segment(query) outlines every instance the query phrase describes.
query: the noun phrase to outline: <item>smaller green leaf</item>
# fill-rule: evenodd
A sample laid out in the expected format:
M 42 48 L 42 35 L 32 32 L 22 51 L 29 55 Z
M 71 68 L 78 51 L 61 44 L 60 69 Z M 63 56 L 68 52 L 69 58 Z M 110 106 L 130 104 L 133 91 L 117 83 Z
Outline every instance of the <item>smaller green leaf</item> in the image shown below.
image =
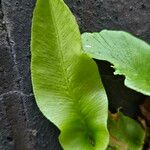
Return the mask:
M 119 112 L 115 114 L 111 114 L 109 115 L 108 124 L 108 128 L 110 135 L 110 141 L 108 149 L 115 150 L 142 150 L 142 149 L 144 142 L 145 136 L 145 132 L 143 128 L 134 120 L 124 115 L 120 112 Z
M 115 74 L 124 75 L 125 75 L 126 79 L 125 80 L 125 85 L 137 91 L 147 95 L 150 95 L 150 46 L 146 43 L 140 39 L 136 38 L 129 34 L 125 32 L 119 31 L 109 31 L 105 30 L 99 33 L 86 33 L 82 35 L 84 49 L 87 54 L 94 58 L 108 61 L 114 65 L 113 67 L 116 69 Z

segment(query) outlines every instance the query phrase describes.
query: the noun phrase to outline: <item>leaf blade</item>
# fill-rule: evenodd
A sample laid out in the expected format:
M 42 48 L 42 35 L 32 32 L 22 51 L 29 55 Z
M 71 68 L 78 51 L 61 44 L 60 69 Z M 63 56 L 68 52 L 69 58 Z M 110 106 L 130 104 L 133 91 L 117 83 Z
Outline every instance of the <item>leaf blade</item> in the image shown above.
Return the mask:
M 109 114 L 108 124 L 108 128 L 110 135 L 110 143 L 109 145 L 114 149 L 121 150 L 119 149 L 128 150 L 141 150 L 143 148 L 145 137 L 145 130 L 134 120 L 124 115 L 120 112 L 119 112 L 115 114 Z
M 108 141 L 107 122 L 107 100 L 105 92 L 99 77 L 98 71 L 96 65 L 93 60 L 86 56 L 82 51 L 80 33 L 74 17 L 62 0 L 38 0 L 34 14 L 32 28 L 32 34 L 31 47 L 32 57 L 31 68 L 33 88 L 37 103 L 40 109 L 46 117 L 50 120 L 61 130 L 60 141 L 65 150 L 70 150 L 72 146 L 78 149 L 95 150 L 106 149 Z M 99 141 L 102 137 L 104 139 Z
M 114 31 L 104 30 L 99 33 L 86 33 L 82 35 L 83 43 L 85 52 L 89 54 L 92 57 L 97 59 L 104 60 L 108 61 L 114 65 L 115 71 L 116 69 L 115 74 L 124 75 L 126 79 L 125 80 L 125 85 L 133 89 L 146 95 L 150 95 L 150 63 L 149 59 L 150 55 L 150 46 L 142 40 L 138 39 L 127 33 L 122 31 Z

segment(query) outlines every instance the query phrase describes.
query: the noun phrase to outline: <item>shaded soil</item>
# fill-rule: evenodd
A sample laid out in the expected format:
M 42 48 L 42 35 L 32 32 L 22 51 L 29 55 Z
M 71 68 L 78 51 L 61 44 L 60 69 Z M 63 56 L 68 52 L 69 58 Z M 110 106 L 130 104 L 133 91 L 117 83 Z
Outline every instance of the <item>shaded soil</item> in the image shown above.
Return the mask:
M 59 130 L 42 115 L 37 106 L 32 93 L 32 88 L 30 76 L 30 41 L 31 21 L 35 0 L 1 0 L 0 3 L 0 80 L 0 150 L 62 150 L 58 141 Z M 75 15 L 79 24 L 81 32 L 89 31 L 91 32 L 106 29 L 125 30 L 143 39 L 148 42 L 150 42 L 150 1 L 148 0 L 87 0 L 65 0 Z M 113 76 L 113 71 L 110 67 L 110 64 L 102 61 L 97 61 L 102 76 L 102 80 L 106 89 L 110 104 L 110 110 L 115 112 L 118 107 L 123 107 L 124 113 L 134 118 L 136 118 L 139 113 L 139 105 L 145 97 L 141 94 L 135 92 L 127 88 L 123 85 L 123 77 Z

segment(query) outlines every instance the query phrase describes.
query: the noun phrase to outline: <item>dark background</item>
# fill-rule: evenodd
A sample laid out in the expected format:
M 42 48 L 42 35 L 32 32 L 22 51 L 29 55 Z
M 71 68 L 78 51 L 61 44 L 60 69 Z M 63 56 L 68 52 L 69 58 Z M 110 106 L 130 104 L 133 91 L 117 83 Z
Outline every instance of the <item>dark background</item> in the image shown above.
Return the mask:
M 0 3 L 0 150 L 61 150 L 57 137 L 59 134 L 59 130 L 42 115 L 37 106 L 32 93 L 32 88 L 30 76 L 30 41 L 31 21 L 34 5 L 35 7 L 35 0 L 1 0 Z M 90 31 L 98 31 L 105 29 L 125 30 L 149 42 L 150 42 L 150 0 L 65 0 L 68 5 L 76 16 L 81 32 Z M 113 70 L 110 68 L 110 64 L 106 62 L 97 61 L 110 104 L 110 110 L 115 112 L 116 108 L 122 106 L 124 113 L 134 118 L 136 118 L 139 113 L 138 106 L 146 97 L 141 94 L 137 93 L 127 88 L 123 84 L 123 77 L 113 76 Z

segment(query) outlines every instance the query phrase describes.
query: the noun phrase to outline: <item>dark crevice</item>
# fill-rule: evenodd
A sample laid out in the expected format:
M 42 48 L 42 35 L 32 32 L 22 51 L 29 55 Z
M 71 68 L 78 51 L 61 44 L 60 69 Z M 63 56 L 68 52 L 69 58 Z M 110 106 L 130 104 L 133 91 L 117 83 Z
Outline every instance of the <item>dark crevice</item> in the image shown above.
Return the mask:
M 10 142 L 14 141 L 13 140 L 13 138 L 9 136 L 8 135 L 7 140 Z
M 146 9 L 146 6 L 143 2 L 141 6 L 142 9 Z
M 98 66 L 99 70 L 102 80 L 104 87 L 106 91 L 109 102 L 109 109 L 112 113 L 116 113 L 118 110 L 118 108 L 122 108 L 121 111 L 125 114 L 133 118 L 133 119 L 137 119 L 137 118 L 141 113 L 139 107 L 140 105 L 144 103 L 144 100 L 148 97 L 131 89 L 125 86 L 124 83 L 125 77 L 120 75 L 114 75 L 114 70 L 111 66 L 113 65 L 106 61 L 95 60 Z

